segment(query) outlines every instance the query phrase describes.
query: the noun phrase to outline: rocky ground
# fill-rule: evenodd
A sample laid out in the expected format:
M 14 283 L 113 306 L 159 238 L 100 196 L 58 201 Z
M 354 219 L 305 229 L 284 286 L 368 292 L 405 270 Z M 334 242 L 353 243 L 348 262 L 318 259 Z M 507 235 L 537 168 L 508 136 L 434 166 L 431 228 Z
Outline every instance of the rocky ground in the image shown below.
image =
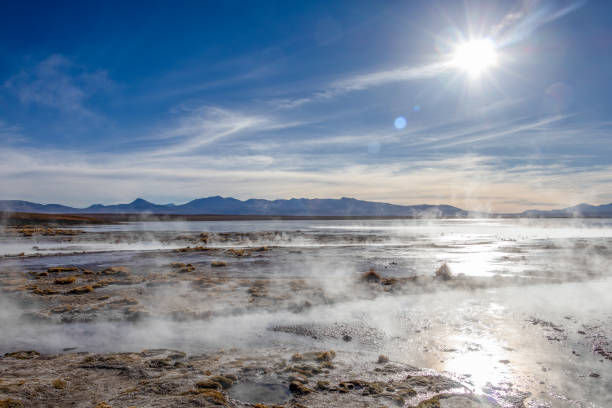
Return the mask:
M 38 407 L 61 406 L 88 407 L 180 407 L 184 406 L 273 407 L 335 406 L 384 407 L 408 406 L 421 407 L 495 407 L 499 405 L 472 394 L 459 382 L 432 372 L 392 362 L 382 355 L 375 360 L 355 364 L 351 355 L 337 354 L 332 350 L 291 354 L 261 351 L 245 353 L 239 349 L 220 350 L 214 353 L 188 357 L 181 351 L 159 349 L 130 353 L 113 354 L 67 353 L 56 355 L 42 355 L 34 351 L 8 353 L 0 361 L 3 372 L 0 388 L 0 407 Z M 526 395 L 514 394 L 515 403 L 521 403 Z
M 355 295 L 368 300 L 387 293 L 395 295 L 457 289 L 471 290 L 512 285 L 528 284 L 530 280 L 513 277 L 497 277 L 493 279 L 452 275 L 445 263 L 430 276 L 408 277 L 390 276 L 371 269 L 359 275 L 333 278 L 296 276 L 289 274 L 241 274 L 239 269 L 245 264 L 269 263 L 274 254 L 267 254 L 265 260 L 262 253 L 278 251 L 274 248 L 260 247 L 250 249 L 187 247 L 164 253 L 142 254 L 143 257 L 160 257 L 160 263 L 154 267 L 148 265 L 143 267 L 80 265 L 65 265 L 31 270 L 26 273 L 19 269 L 7 268 L 0 277 L 0 290 L 24 307 L 23 318 L 41 321 L 71 323 L 101 320 L 116 321 L 136 321 L 152 317 L 172 318 L 178 320 L 203 319 L 258 310 L 278 311 L 285 310 L 297 313 L 316 305 L 337 303 L 355 299 Z M 181 254 L 200 254 L 197 262 L 179 262 Z M 340 285 L 347 290 L 330 292 L 327 287 L 331 285 Z M 172 295 L 181 292 L 180 300 Z M 167 262 L 170 258 L 178 261 Z
M 470 378 L 416 367 L 378 353 L 381 344 L 401 344 L 402 338 L 392 338 L 355 314 L 350 322 L 321 323 L 316 319 L 297 323 L 279 322 L 262 326 L 259 343 L 235 348 L 238 339 L 227 337 L 227 347 L 211 346 L 199 352 L 192 345 L 183 350 L 154 349 L 142 350 L 134 339 L 127 347 L 104 335 L 99 345 L 103 349 L 131 351 L 104 353 L 76 344 L 40 339 L 27 344 L 42 344 L 37 350 L 19 349 L 19 340 L 2 342 L 6 352 L 0 359 L 0 407 L 173 407 L 177 406 L 294 407 L 350 406 L 365 407 L 537 407 L 565 405 L 538 405 L 532 392 L 510 382 L 490 383 L 485 390 L 476 388 Z M 175 245 L 172 249 L 105 254 L 18 255 L 6 257 L 0 268 L 0 295 L 6 306 L 2 319 L 7 337 L 12 335 L 11 327 L 27 326 L 43 337 L 36 327 L 71 328 L 95 336 L 106 327 L 152 327 L 160 321 L 184 324 L 166 330 L 189 327 L 205 336 L 222 338 L 232 331 L 226 325 L 246 323 L 251 316 L 279 313 L 312 318 L 312 311 L 352 302 L 399 298 L 418 294 L 468 292 L 476 297 L 488 290 L 533 285 L 534 276 L 468 276 L 455 273 L 441 261 L 429 273 L 417 275 L 396 273 L 403 265 L 376 260 L 370 265 L 358 264 L 358 273 L 334 274 L 322 269 L 306 274 L 292 271 L 295 262 L 321 254 L 318 249 L 296 245 L 305 243 L 331 244 L 339 238 L 324 234 L 268 232 L 262 233 L 156 233 L 147 234 L 158 242 Z M 608 326 L 588 324 L 571 316 L 557 323 L 534 316 L 522 322 L 537 329 L 545 343 L 582 345 L 571 350 L 576 358 L 589 349 L 604 365 L 612 361 Z M 93 233 L 77 229 L 21 226 L 4 230 L 4 239 L 39 239 L 45 242 L 140 242 L 143 238 L 131 233 Z M 355 235 L 343 238 L 342 245 L 357 247 L 365 242 L 386 243 L 389 238 Z M 607 383 L 610 371 L 607 364 L 601 369 L 588 371 L 589 380 Z M 536 283 L 553 285 L 578 279 L 540 274 Z M 482 350 L 478 344 L 473 349 L 461 350 L 439 348 L 438 356 Z M 524 257 L 522 250 L 501 248 L 504 257 Z M 481 324 L 470 317 L 469 326 L 455 327 L 462 334 Z M 416 333 L 428 330 L 432 320 L 410 328 Z M 294 240 L 295 246 L 277 247 L 273 243 Z M 352 347 L 329 349 L 329 344 L 346 344 Z M 602 252 L 608 249 L 592 247 L 588 250 Z M 499 364 L 508 365 L 510 360 L 499 360 Z M 51 342 L 56 348 L 41 347 Z

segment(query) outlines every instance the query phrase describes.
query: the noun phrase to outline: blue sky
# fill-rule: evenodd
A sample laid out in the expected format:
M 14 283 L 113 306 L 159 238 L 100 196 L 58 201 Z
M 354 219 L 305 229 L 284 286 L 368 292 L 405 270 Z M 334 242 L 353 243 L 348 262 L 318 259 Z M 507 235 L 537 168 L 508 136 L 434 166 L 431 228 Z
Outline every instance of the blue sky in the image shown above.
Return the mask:
M 0 198 L 79 205 L 127 202 L 139 196 L 162 204 L 217 194 L 239 198 L 350 197 L 403 204 L 446 203 L 469 209 L 516 211 L 531 208 L 558 208 L 583 202 L 612 203 L 612 80 L 612 6 L 605 1 L 516 1 L 462 1 L 148 2 L 145 8 L 137 2 L 15 2 L 4 4 L 0 24 Z M 496 63 L 474 76 L 455 63 L 460 45 L 484 39 L 494 46 Z

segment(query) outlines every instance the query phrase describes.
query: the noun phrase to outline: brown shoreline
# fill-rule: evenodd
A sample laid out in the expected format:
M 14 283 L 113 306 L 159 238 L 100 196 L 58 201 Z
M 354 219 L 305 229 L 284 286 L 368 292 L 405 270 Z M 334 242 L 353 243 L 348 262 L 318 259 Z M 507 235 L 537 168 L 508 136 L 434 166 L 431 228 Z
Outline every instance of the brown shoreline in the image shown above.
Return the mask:
M 14 226 L 35 225 L 72 225 L 95 224 L 109 224 L 125 222 L 150 221 L 263 221 L 306 220 L 390 220 L 423 219 L 427 218 L 411 216 L 320 216 L 278 215 L 238 215 L 216 214 L 163 214 L 141 213 L 110 213 L 92 214 L 88 213 L 70 214 L 60 214 L 13 212 L 0 212 L 0 225 Z M 474 214 L 470 217 L 438 217 L 444 219 L 485 218 L 493 219 L 500 218 L 523 218 L 527 219 L 538 218 L 578 218 L 576 217 L 522 217 L 511 214 Z M 579 217 L 583 218 L 609 218 L 607 217 Z

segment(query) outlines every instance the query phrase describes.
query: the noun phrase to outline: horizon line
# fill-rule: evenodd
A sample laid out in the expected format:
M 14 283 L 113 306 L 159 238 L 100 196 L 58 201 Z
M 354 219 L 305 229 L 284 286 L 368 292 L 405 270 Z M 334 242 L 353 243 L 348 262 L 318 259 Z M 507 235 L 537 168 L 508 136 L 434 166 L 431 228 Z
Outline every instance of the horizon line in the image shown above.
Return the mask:
M 141 197 L 138 197 L 131 201 L 126 203 L 116 203 L 108 204 L 94 203 L 84 207 L 80 207 L 66 204 L 54 203 L 43 203 L 20 199 L 0 199 L 0 202 L 23 202 L 33 204 L 49 206 L 50 205 L 55 205 L 73 208 L 77 210 L 84 210 L 96 206 L 102 206 L 106 207 L 110 206 L 129 205 L 139 201 L 158 206 L 174 206 L 178 207 L 183 206 L 195 201 L 205 199 L 215 198 L 236 200 L 243 203 L 254 200 L 258 200 L 271 202 L 280 201 L 303 200 L 333 200 L 337 201 L 344 200 L 352 200 L 371 203 L 397 206 L 400 207 L 407 207 L 430 206 L 435 207 L 446 206 L 456 208 L 467 213 L 480 214 L 505 215 L 513 215 L 525 213 L 532 211 L 542 211 L 549 212 L 562 211 L 571 208 L 586 205 L 594 207 L 598 207 L 612 204 L 612 203 L 591 204 L 583 202 L 561 208 L 546 210 L 540 210 L 536 208 L 526 210 L 518 212 L 503 212 L 487 211 L 469 210 L 449 204 L 432 204 L 428 203 L 414 204 L 398 204 L 381 201 L 364 200 L 353 197 L 343 196 L 339 198 L 310 198 L 302 197 L 280 198 L 276 199 L 256 198 L 241 199 L 230 196 L 223 196 L 218 194 L 205 197 L 197 197 L 180 204 L 174 202 L 159 204 Z M 156 213 L 159 215 L 165 215 L 162 213 Z M 197 215 L 195 214 L 183 214 L 186 215 Z M 173 215 L 175 214 L 169 213 L 166 215 Z

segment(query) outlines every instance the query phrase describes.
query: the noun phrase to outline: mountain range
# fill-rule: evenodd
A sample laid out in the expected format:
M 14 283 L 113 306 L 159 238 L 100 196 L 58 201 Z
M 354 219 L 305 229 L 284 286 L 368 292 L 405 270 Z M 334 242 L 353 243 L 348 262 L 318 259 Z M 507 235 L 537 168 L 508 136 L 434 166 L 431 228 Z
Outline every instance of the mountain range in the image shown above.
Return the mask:
M 595 206 L 585 203 L 563 209 L 553 210 L 529 210 L 521 213 L 521 216 L 528 217 L 548 217 L 552 218 L 557 217 L 612 217 L 612 203 Z
M 345 197 L 338 199 L 282 199 L 278 200 L 250 199 L 244 201 L 229 197 L 214 196 L 192 200 L 182 205 L 168 204 L 156 204 L 139 198 L 128 204 L 103 205 L 95 204 L 85 208 L 77 208 L 56 204 L 41 204 L 19 200 L 0 200 L 0 211 L 11 212 L 62 214 L 136 214 L 140 213 L 159 214 L 191 215 L 206 214 L 241 215 L 314 216 L 359 216 L 388 217 L 392 216 L 405 217 L 445 217 L 496 216 L 494 215 L 521 217 L 612 217 L 612 203 L 598 206 L 584 204 L 557 210 L 530 210 L 515 214 L 493 214 L 472 212 L 448 205 L 413 205 L 407 206 L 359 200 Z

